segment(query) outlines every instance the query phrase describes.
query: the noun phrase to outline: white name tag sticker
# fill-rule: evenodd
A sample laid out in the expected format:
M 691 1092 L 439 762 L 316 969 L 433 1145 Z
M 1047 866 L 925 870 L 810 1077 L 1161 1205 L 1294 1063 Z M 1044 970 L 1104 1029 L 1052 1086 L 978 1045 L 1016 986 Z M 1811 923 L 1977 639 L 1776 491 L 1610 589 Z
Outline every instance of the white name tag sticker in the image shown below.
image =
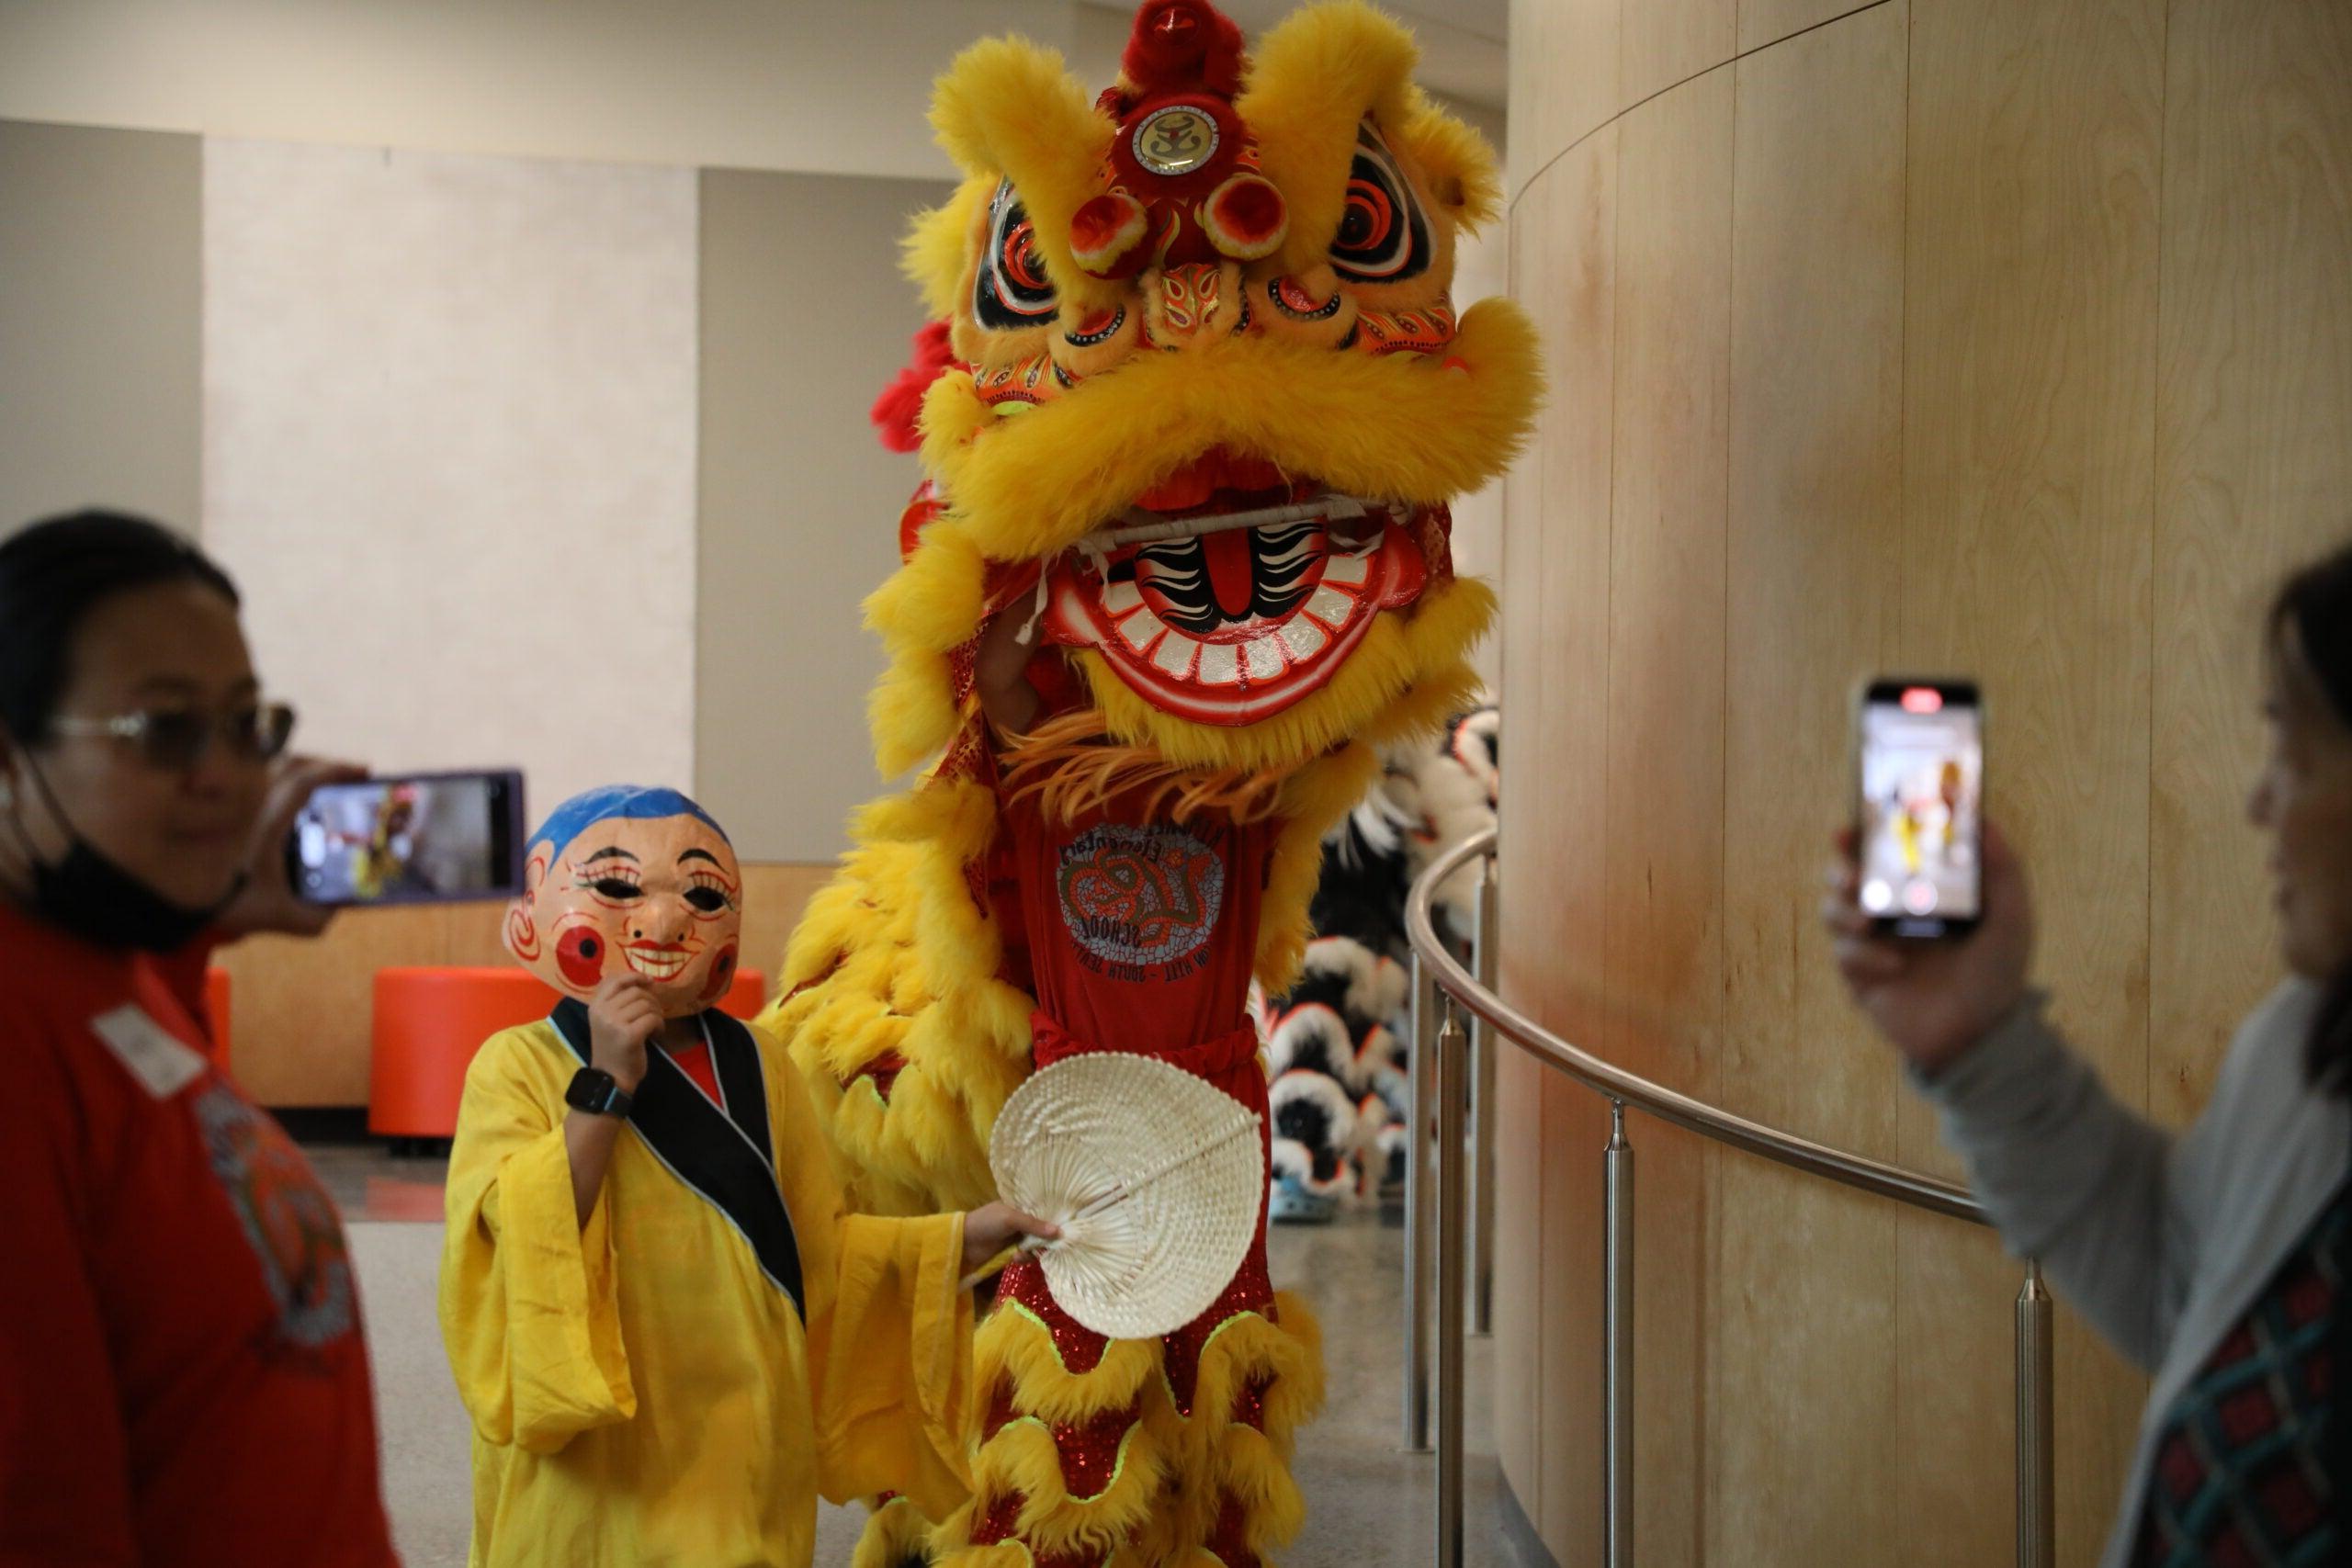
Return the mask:
M 135 1003 L 128 1003 L 91 1019 L 90 1028 L 150 1094 L 158 1100 L 171 1097 L 204 1074 L 207 1059 L 168 1032 Z

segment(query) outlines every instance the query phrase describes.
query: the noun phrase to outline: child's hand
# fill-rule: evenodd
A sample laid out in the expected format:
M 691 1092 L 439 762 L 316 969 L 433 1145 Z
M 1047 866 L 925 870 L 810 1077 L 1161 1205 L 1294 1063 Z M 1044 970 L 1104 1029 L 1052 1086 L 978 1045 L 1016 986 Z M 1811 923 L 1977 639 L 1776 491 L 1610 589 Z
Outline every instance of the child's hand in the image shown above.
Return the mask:
M 662 1029 L 664 1018 L 647 978 L 634 972 L 625 971 L 605 976 L 589 1003 L 592 1065 L 610 1075 L 624 1093 L 634 1094 L 647 1071 L 646 1043 Z
M 967 1273 L 977 1270 L 1019 1239 L 1033 1236 L 1044 1240 L 1057 1239 L 1061 1234 L 1058 1227 L 998 1201 L 967 1213 L 964 1233 L 963 1267 Z

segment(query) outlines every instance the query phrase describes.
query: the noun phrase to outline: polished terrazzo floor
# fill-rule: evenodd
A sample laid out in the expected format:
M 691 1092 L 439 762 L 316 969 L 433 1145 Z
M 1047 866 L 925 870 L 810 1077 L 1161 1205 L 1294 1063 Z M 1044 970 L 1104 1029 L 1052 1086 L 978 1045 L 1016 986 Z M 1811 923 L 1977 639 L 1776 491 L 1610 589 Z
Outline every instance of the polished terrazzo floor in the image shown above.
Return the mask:
M 1309 1507 L 1307 1529 L 1282 1561 L 1285 1568 L 1363 1568 L 1372 1564 L 1424 1565 L 1433 1561 L 1433 1462 L 1399 1450 L 1401 1232 L 1367 1209 L 1322 1228 L 1277 1227 L 1270 1246 L 1276 1283 L 1309 1293 L 1324 1319 L 1329 1393 L 1324 1414 L 1302 1437 L 1295 1468 Z M 387 1499 L 408 1568 L 447 1568 L 465 1562 L 468 1523 L 468 1429 L 441 1352 L 433 1306 L 440 1234 L 440 1164 L 432 1160 L 393 1159 L 368 1148 L 333 1146 L 310 1151 L 347 1219 L 368 1315 L 378 1385 Z M 1496 1529 L 1495 1470 L 1485 1424 L 1490 1374 L 1484 1340 L 1469 1346 L 1471 1453 L 1467 1490 L 1467 1562 L 1475 1568 L 1504 1568 L 1514 1562 Z M 816 1562 L 824 1568 L 845 1566 L 858 1522 L 855 1511 L 824 1508 Z

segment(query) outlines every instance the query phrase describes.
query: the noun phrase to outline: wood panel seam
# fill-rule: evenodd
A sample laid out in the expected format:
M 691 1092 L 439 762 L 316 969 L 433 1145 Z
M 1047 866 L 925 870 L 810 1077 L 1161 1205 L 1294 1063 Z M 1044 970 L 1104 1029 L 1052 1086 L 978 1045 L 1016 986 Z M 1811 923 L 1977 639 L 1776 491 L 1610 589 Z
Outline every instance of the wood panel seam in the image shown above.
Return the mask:
M 2151 963 L 2147 995 L 2143 1010 L 2143 1049 L 2139 1108 L 2143 1116 L 2153 1112 L 2155 1103 L 2157 1002 L 2153 962 L 2156 940 L 2157 817 L 2154 779 L 2158 744 L 2158 706 L 2163 680 L 2156 644 L 2156 610 L 2165 514 L 2163 432 L 2164 385 L 2163 345 L 2166 164 L 2173 118 L 2170 107 L 2169 41 L 2172 2 L 2164 10 L 2164 35 L 2158 51 L 2159 117 L 2154 195 L 2155 373 L 2151 378 L 2149 456 L 2154 472 L 2147 521 L 2149 562 L 2143 622 L 2149 628 L 2148 678 L 2146 687 L 2150 782 L 2143 858 L 2145 952 Z

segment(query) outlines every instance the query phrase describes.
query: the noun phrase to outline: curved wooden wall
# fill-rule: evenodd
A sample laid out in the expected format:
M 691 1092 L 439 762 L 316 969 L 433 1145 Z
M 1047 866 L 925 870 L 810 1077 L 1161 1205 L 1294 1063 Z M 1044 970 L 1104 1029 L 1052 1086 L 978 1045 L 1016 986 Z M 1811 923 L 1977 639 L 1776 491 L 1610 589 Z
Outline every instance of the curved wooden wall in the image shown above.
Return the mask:
M 1987 683 L 1994 807 L 2030 857 L 2042 909 L 2041 964 L 2064 1022 L 2123 1095 L 2176 1123 L 2200 1103 L 2233 1023 L 2276 974 L 2256 845 L 2238 805 L 2257 753 L 2256 620 L 2281 568 L 2352 532 L 2352 6 L 2285 0 L 1520 0 L 1512 15 L 1511 286 L 1545 328 L 1555 389 L 1506 502 L 1504 990 L 1555 1029 L 1640 1071 L 1814 1137 L 1949 1172 L 1930 1120 L 1843 1001 L 1813 914 L 1825 836 L 1843 807 L 1850 683 L 1878 668 L 1972 671 Z M 1643 1564 L 1999 1563 L 2011 1553 L 2011 1306 L 2020 1276 L 1984 1234 L 1803 1179 L 1638 1119 L 1637 1545 Z M 1601 1107 L 1507 1051 L 1502 1067 L 1496 1418 L 1507 1480 L 1559 1562 L 1598 1560 Z M 2144 1383 L 2062 1313 L 2058 1428 L 2061 1562 L 2093 1561 L 2119 1486 Z

